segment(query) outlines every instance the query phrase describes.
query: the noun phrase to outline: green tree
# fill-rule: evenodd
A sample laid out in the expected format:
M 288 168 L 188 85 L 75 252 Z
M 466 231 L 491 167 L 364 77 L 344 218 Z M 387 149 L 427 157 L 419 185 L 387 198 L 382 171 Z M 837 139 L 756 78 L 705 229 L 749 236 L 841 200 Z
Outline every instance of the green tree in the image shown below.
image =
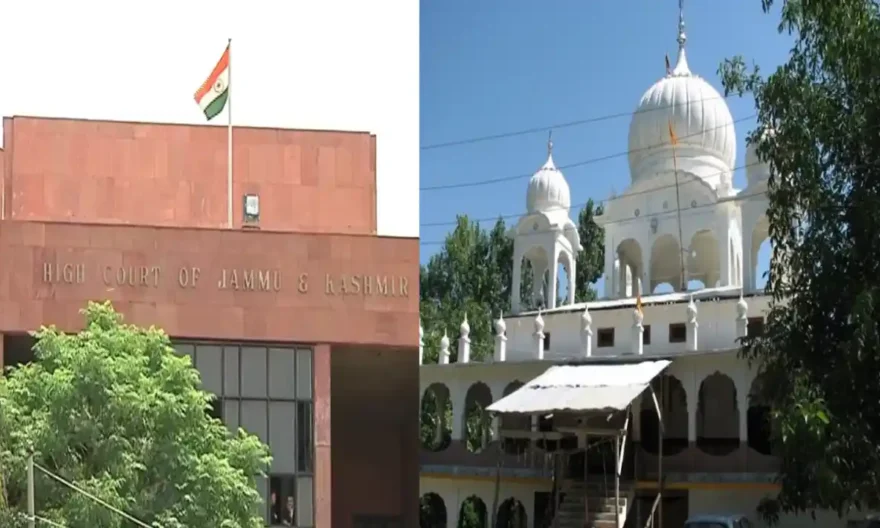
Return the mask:
M 603 214 L 603 206 L 595 204 L 590 198 L 578 214 L 578 229 L 583 250 L 577 256 L 576 279 L 576 286 L 575 293 L 577 302 L 591 301 L 597 299 L 597 293 L 593 286 L 603 274 L 605 253 L 604 234 L 604 229 L 595 222 L 594 217 Z
M 261 502 L 255 483 L 270 461 L 268 450 L 256 437 L 240 431 L 233 436 L 220 421 L 208 416 L 212 396 L 201 389 L 200 379 L 189 358 L 176 356 L 167 335 L 157 328 L 144 329 L 122 323 L 122 317 L 108 304 L 90 304 L 84 312 L 87 327 L 78 334 L 65 334 L 51 326 L 36 333 L 35 362 L 10 369 L 0 380 L 0 463 L 5 483 L 0 509 L 0 526 L 17 526 L 26 503 L 26 460 L 32 448 L 36 463 L 134 517 L 167 528 L 203 526 L 258 528 L 264 525 Z M 103 507 L 38 472 L 35 479 L 37 514 L 72 528 L 121 528 L 132 524 Z
M 749 70 L 740 56 L 726 61 L 719 69 L 727 92 L 754 93 L 760 130 L 749 135 L 761 158 L 771 165 L 768 218 L 773 249 L 768 285 L 772 300 L 763 336 L 750 336 L 744 343 L 743 355 L 757 365 L 763 380 L 762 396 L 770 403 L 773 448 L 781 458 L 780 491 L 773 501 L 764 502 L 759 509 L 772 521 L 782 512 L 799 512 L 827 508 L 843 514 L 852 507 L 877 508 L 880 478 L 880 334 L 880 128 L 880 17 L 876 0 L 783 0 L 779 30 L 795 37 L 788 60 L 765 79 L 757 69 Z M 768 13 L 774 2 L 762 0 L 763 9 Z

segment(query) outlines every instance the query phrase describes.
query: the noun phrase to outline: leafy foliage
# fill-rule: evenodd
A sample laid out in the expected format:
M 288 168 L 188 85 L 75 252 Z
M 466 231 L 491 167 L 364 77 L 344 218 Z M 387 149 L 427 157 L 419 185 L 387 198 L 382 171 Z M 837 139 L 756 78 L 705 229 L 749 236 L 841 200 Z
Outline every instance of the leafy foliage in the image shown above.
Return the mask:
M 754 93 L 760 128 L 748 138 L 757 145 L 758 156 L 770 163 L 768 219 L 773 250 L 768 287 L 773 300 L 763 335 L 745 339 L 743 355 L 757 364 L 764 379 L 762 397 L 770 402 L 774 449 L 781 457 L 781 490 L 775 500 L 761 505 L 767 519 L 776 520 L 780 512 L 803 512 L 825 507 L 844 515 L 851 507 L 877 508 L 880 480 L 880 344 L 880 176 L 880 17 L 876 0 L 783 0 L 779 32 L 789 32 L 795 39 L 787 62 L 764 79 L 756 68 L 750 72 L 740 56 L 726 61 L 719 69 L 727 92 Z M 762 0 L 763 9 L 769 13 L 774 1 Z
M 17 526 L 25 505 L 27 456 L 32 448 L 36 463 L 134 517 L 167 528 L 201 526 L 262 528 L 261 499 L 255 483 L 270 461 L 268 450 L 257 438 L 242 431 L 233 436 L 220 421 L 207 416 L 212 396 L 200 389 L 200 379 L 189 358 L 175 355 L 167 335 L 157 328 L 144 329 L 125 324 L 109 304 L 90 304 L 84 312 L 87 328 L 75 335 L 67 335 L 50 326 L 36 333 L 35 362 L 10 369 L 5 378 L 0 377 L 0 466 L 4 482 L 0 510 L 0 526 Z M 116 514 L 38 472 L 35 479 L 37 514 L 69 527 L 112 528 L 132 525 Z

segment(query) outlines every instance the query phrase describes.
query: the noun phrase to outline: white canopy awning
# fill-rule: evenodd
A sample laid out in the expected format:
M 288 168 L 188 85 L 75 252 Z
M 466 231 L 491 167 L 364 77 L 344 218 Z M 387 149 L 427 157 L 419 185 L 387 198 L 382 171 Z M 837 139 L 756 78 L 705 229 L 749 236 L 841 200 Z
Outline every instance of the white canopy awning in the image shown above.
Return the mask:
M 624 409 L 647 388 L 651 381 L 670 365 L 668 359 L 635 363 L 592 365 L 570 365 L 554 366 L 519 389 L 489 406 L 488 411 L 504 413 L 539 414 L 568 411 L 583 412 L 619 411 Z

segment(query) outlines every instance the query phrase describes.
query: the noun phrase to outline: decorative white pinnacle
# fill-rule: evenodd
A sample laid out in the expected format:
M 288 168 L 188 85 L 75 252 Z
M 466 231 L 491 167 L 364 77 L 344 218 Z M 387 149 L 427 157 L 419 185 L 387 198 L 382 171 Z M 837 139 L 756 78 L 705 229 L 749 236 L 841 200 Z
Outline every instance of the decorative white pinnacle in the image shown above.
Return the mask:
M 746 319 L 748 311 L 748 305 L 743 296 L 743 292 L 740 290 L 740 296 L 736 306 L 737 308 L 737 315 L 739 319 Z
M 446 350 L 448 349 L 450 345 L 450 341 L 448 337 L 447 333 L 444 329 L 444 335 L 441 339 L 440 346 L 441 346 L 441 350 Z
M 465 313 L 463 322 L 460 326 L 460 331 L 461 337 L 468 337 L 470 330 L 470 326 L 469 326 L 467 314 Z
M 506 331 L 506 323 L 503 318 L 503 312 L 499 312 L 499 318 L 495 322 L 496 335 L 503 335 Z
M 582 326 L 583 330 L 589 328 L 592 324 L 592 317 L 586 305 L 581 318 Z

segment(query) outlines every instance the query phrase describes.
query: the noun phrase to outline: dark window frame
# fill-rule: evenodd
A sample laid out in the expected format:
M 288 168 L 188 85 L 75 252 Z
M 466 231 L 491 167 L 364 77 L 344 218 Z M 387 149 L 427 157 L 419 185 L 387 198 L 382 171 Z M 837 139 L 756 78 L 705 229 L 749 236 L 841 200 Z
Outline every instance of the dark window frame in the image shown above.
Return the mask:
M 650 345 L 651 343 L 651 325 L 643 325 L 642 342 L 643 345 Z
M 311 500 L 312 524 L 296 524 L 293 528 L 314 528 L 314 515 L 316 506 L 315 483 L 315 454 L 314 371 L 314 346 L 271 342 L 234 342 L 199 340 L 172 340 L 173 347 L 182 346 L 192 347 L 190 355 L 193 367 L 197 369 L 197 357 L 199 347 L 219 347 L 220 357 L 221 395 L 214 395 L 216 404 L 219 408 L 220 420 L 226 423 L 223 414 L 224 404 L 228 401 L 238 403 L 239 408 L 238 427 L 241 427 L 241 410 L 243 402 L 266 402 L 266 442 L 268 446 L 271 436 L 271 422 L 269 408 L 272 402 L 286 402 L 295 404 L 294 443 L 294 452 L 295 464 L 293 472 L 275 473 L 268 473 L 266 479 L 265 516 L 271 521 L 270 503 L 272 478 L 293 478 L 295 494 L 301 477 L 308 477 L 312 480 Z M 247 348 L 264 348 L 266 353 L 265 397 L 242 397 L 243 355 L 242 350 Z M 293 368 L 294 391 L 292 397 L 272 397 L 269 392 L 271 367 L 269 349 L 285 349 L 294 355 Z M 228 348 L 237 348 L 238 396 L 226 396 L 227 387 L 226 366 L 226 352 Z M 297 398 L 297 388 L 299 363 L 297 359 L 300 351 L 308 351 L 310 376 L 308 398 Z M 308 466 L 302 469 L 300 453 L 300 408 L 307 408 L 310 415 L 310 430 L 306 440 L 309 445 L 307 452 Z
M 668 337 L 669 343 L 683 343 L 687 342 L 687 327 L 686 323 L 678 322 L 676 323 L 670 323 L 668 327 Z
M 748 336 L 759 336 L 763 335 L 765 328 L 765 318 L 762 316 L 756 316 L 747 318 L 747 332 Z
M 599 328 L 597 331 L 597 348 L 611 348 L 615 346 L 615 329 L 612 327 L 607 327 L 603 328 Z

